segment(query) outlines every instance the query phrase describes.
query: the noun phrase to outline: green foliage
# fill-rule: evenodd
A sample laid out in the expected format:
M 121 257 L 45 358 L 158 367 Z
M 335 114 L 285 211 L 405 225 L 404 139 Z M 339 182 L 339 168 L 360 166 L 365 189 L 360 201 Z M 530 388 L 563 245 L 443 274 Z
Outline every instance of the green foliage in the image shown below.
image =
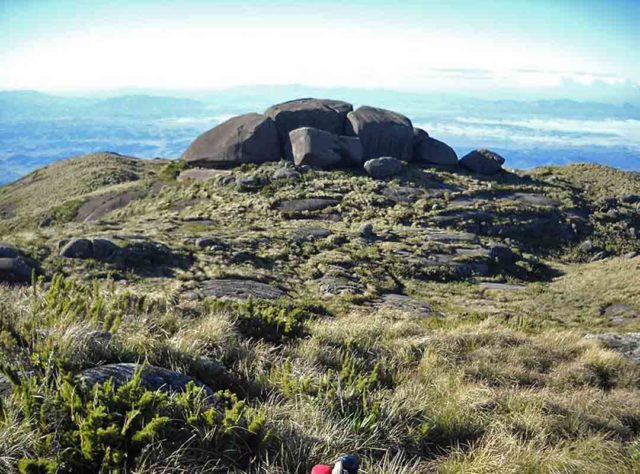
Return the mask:
M 187 167 L 185 161 L 181 159 L 177 159 L 172 161 L 163 168 L 160 173 L 160 178 L 164 181 L 174 181 L 183 170 Z
M 306 336 L 306 322 L 323 313 L 325 308 L 314 305 L 298 305 L 285 301 L 251 300 L 244 302 L 231 302 L 216 300 L 208 303 L 213 310 L 228 310 L 234 315 L 237 328 L 245 337 L 257 338 L 276 343 L 281 343 L 288 340 Z
M 191 383 L 183 393 L 172 395 L 163 392 L 147 390 L 142 383 L 142 370 L 138 370 L 130 381 L 118 387 L 111 380 L 85 390 L 74 384 L 70 378 L 62 375 L 31 376 L 26 378 L 16 387 L 13 398 L 39 441 L 33 450 L 34 456 L 20 460 L 21 473 L 55 472 L 57 467 L 64 472 L 127 472 L 139 463 L 141 454 L 148 446 L 158 444 L 164 454 L 176 449 L 205 450 L 210 457 L 222 457 L 232 465 L 243 462 L 266 447 L 270 437 L 264 410 L 251 408 L 234 394 L 227 392 L 218 392 L 212 400 L 207 398 L 201 388 Z M 45 454 L 52 457 L 44 459 L 36 456 Z

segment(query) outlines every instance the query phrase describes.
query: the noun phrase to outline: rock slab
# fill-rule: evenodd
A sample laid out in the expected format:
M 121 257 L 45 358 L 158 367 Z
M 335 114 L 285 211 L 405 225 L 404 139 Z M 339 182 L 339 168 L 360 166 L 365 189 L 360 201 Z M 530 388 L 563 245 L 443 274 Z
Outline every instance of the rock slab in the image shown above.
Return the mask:
M 254 163 L 258 164 L 270 161 L 278 161 L 281 156 L 277 127 L 271 118 L 259 114 L 251 113 L 231 118 L 199 136 L 187 149 L 183 155 L 183 159 L 191 166 L 210 168 L 224 168 L 231 167 L 246 163 Z
M 265 111 L 265 115 L 273 120 L 276 126 L 282 148 L 282 152 L 287 159 L 293 160 L 293 156 L 289 133 L 297 128 L 308 127 L 325 131 L 335 135 L 344 135 L 345 126 L 347 114 L 353 110 L 353 106 L 346 102 L 335 100 L 325 99 L 305 98 L 290 101 L 275 105 Z
M 412 123 L 407 117 L 398 113 L 383 109 L 367 106 L 363 106 L 347 115 L 345 134 L 359 137 L 363 148 L 363 160 L 367 160 L 386 156 L 408 161 L 412 160 L 414 133 Z
M 338 165 L 362 165 L 362 148 L 359 138 L 336 135 L 316 128 L 302 127 L 289 132 L 289 140 L 294 161 L 297 166 L 306 165 L 321 168 L 327 168 Z

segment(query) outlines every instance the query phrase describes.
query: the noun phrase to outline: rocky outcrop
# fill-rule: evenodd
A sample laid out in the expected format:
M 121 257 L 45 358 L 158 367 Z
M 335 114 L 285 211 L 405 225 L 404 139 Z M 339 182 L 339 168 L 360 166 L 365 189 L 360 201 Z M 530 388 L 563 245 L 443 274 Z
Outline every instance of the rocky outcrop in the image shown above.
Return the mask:
M 289 137 L 293 158 L 296 165 L 307 165 L 319 168 L 327 168 L 338 165 L 361 165 L 363 152 L 360 140 L 356 137 L 339 136 L 316 128 L 304 127 L 293 130 L 289 133 Z
M 371 159 L 365 162 L 364 167 L 367 173 L 374 178 L 378 179 L 393 176 L 400 173 L 402 171 L 403 165 L 400 160 L 390 157 L 381 157 L 379 158 Z
M 193 383 L 204 390 L 207 395 L 212 396 L 213 390 L 200 382 L 184 374 L 160 367 L 149 365 L 142 365 L 130 363 L 117 363 L 100 366 L 82 371 L 78 376 L 78 381 L 88 387 L 98 384 L 102 384 L 109 380 L 117 387 L 127 383 L 132 379 L 137 370 L 141 370 L 141 385 L 150 390 L 160 390 L 170 392 L 184 392 L 189 383 Z
M 281 156 L 280 148 L 276 126 L 272 119 L 260 114 L 251 113 L 232 118 L 199 136 L 188 148 L 183 154 L 183 158 L 189 165 L 210 168 L 223 168 L 235 166 L 246 163 L 260 163 L 279 160 Z
M 460 165 L 472 172 L 487 175 L 492 175 L 496 174 L 502 170 L 502 166 L 505 162 L 504 158 L 496 153 L 486 149 L 479 149 L 469 153 L 460 159 Z
M 414 140 L 413 159 L 415 162 L 429 164 L 444 166 L 457 166 L 458 162 L 458 157 L 454 150 L 445 143 L 430 137 L 424 130 L 418 128 L 414 128 Z
M 362 144 L 364 160 L 386 156 L 408 161 L 412 160 L 414 132 L 411 121 L 406 117 L 398 113 L 383 109 L 367 106 L 363 106 L 348 114 L 345 134 L 359 137 Z
M 325 131 L 335 135 L 344 135 L 345 125 L 347 114 L 354 109 L 352 105 L 343 101 L 324 99 L 305 98 L 290 101 L 275 105 L 265 111 L 265 115 L 271 118 L 275 123 L 280 140 L 283 155 L 289 160 L 293 159 L 292 151 L 289 133 L 297 128 L 309 127 Z

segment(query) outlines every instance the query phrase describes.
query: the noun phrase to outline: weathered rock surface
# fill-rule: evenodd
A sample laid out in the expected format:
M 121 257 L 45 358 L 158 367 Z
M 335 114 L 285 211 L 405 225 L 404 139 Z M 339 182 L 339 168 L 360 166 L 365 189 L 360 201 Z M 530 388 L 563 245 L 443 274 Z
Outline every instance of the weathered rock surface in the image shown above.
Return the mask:
M 214 279 L 205 281 L 201 285 L 201 289 L 205 296 L 224 299 L 238 299 L 242 300 L 251 298 L 254 299 L 274 299 L 286 296 L 285 292 L 273 286 L 260 282 L 252 280 L 230 279 Z
M 326 198 L 310 198 L 306 199 L 302 199 L 286 200 L 279 203 L 277 209 L 286 213 L 295 213 L 317 211 L 339 204 L 340 201 L 336 199 Z
M 353 295 L 362 293 L 362 287 L 356 282 L 344 277 L 325 276 L 318 281 L 319 288 L 324 295 Z
M 608 305 L 608 306 L 601 311 L 601 314 L 608 319 L 611 323 L 615 324 L 619 324 L 623 323 L 628 320 L 633 319 L 640 318 L 640 310 L 632 307 L 626 304 L 618 303 Z
M 445 143 L 430 137 L 424 130 L 417 128 L 414 131 L 413 161 L 421 163 L 445 166 L 455 166 L 459 163 L 457 155 L 453 149 Z
M 177 178 L 177 182 L 196 181 L 205 181 L 217 178 L 221 176 L 228 176 L 230 172 L 229 170 L 203 169 L 193 168 L 195 169 L 188 169 L 181 172 Z
M 122 192 L 113 192 L 93 197 L 81 205 L 76 216 L 76 220 L 80 222 L 92 222 L 98 220 L 110 212 L 117 209 L 124 207 L 131 202 L 143 196 L 144 192 L 140 190 L 133 190 Z
M 359 137 L 363 148 L 363 160 L 367 160 L 380 157 L 391 157 L 407 161 L 412 160 L 414 132 L 411 121 L 406 117 L 398 113 L 383 109 L 367 106 L 363 106 L 348 114 L 345 134 Z
M 304 127 L 309 127 L 321 130 L 337 135 L 344 135 L 345 125 L 347 114 L 354 109 L 351 104 L 342 101 L 326 99 L 305 98 L 290 101 L 275 105 L 265 111 L 265 115 L 271 118 L 275 123 L 284 155 L 288 159 L 293 160 L 293 156 L 289 134 L 293 130 Z
M 385 156 L 385 157 L 370 159 L 363 164 L 366 171 L 371 177 L 379 179 L 393 176 L 400 173 L 403 167 L 403 163 L 399 160 L 395 158 Z
M 501 156 L 487 149 L 479 149 L 471 152 L 460 159 L 460 165 L 473 172 L 486 175 L 494 175 L 502 170 L 502 166 L 505 162 L 505 159 Z
M 585 339 L 599 341 L 602 346 L 617 352 L 636 363 L 640 364 L 640 333 L 605 333 L 601 334 L 589 334 L 585 336 Z
M 331 235 L 331 231 L 327 229 L 318 227 L 301 227 L 294 230 L 291 235 L 294 240 L 301 241 L 311 241 L 319 239 L 325 238 Z
M 289 179 L 293 180 L 301 178 L 301 173 L 295 169 L 285 168 L 280 168 L 273 173 L 272 178 L 273 180 L 282 179 Z
M 37 273 L 37 267 L 29 260 L 22 257 L 8 258 L 0 258 L 0 282 L 9 283 L 29 283 L 31 280 L 32 274 L 35 270 Z
M 362 161 L 362 147 L 357 137 L 339 136 L 323 130 L 307 127 L 292 130 L 289 134 L 289 139 L 291 146 L 293 158 L 296 165 L 307 165 L 319 168 L 327 168 L 338 165 L 360 165 Z
M 281 156 L 278 134 L 275 123 L 268 116 L 252 113 L 231 118 L 199 136 L 188 148 L 183 154 L 183 158 L 189 165 L 208 168 L 224 168 L 239 165 L 245 163 L 261 163 L 280 160 Z
M 400 311 L 406 313 L 414 317 L 423 318 L 427 318 L 437 316 L 437 312 L 427 303 L 405 295 L 389 293 L 390 294 L 383 294 L 379 301 L 375 302 L 374 305 L 379 308 Z
M 12 245 L 2 242 L 0 242 L 0 258 L 17 258 L 20 254 L 17 248 Z
M 67 258 L 87 259 L 106 260 L 112 257 L 121 248 L 116 244 L 108 239 L 96 238 L 74 238 L 65 244 L 60 251 L 60 256 Z
M 192 382 L 203 389 L 208 395 L 213 396 L 213 391 L 209 387 L 194 379 L 184 374 L 156 366 L 147 365 L 142 367 L 141 384 L 146 388 L 152 390 L 161 390 L 169 392 L 183 392 L 191 381 Z M 124 384 L 131 380 L 137 370 L 141 367 L 139 364 L 127 363 L 118 363 L 114 364 L 109 364 L 85 370 L 78 375 L 78 381 L 90 387 L 99 383 L 104 383 L 108 380 L 112 380 L 115 386 L 119 386 Z

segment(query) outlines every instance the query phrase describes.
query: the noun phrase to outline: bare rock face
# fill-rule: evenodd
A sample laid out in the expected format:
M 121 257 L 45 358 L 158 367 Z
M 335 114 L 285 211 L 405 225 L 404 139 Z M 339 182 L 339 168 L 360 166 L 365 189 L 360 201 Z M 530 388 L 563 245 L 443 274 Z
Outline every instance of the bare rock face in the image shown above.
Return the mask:
M 413 154 L 413 147 L 414 133 L 411 121 L 406 117 L 398 113 L 383 109 L 367 106 L 363 106 L 348 114 L 345 134 L 359 137 L 363 148 L 363 160 L 386 156 L 395 158 L 405 161 L 411 161 Z
M 400 160 L 390 157 L 381 157 L 379 158 L 371 159 L 365 162 L 364 167 L 367 173 L 374 178 L 385 178 L 401 173 L 403 165 Z
M 505 162 L 504 158 L 496 153 L 486 149 L 479 149 L 471 152 L 460 159 L 460 165 L 473 172 L 486 175 L 491 175 L 496 174 L 502 170 L 502 166 Z
M 280 160 L 281 154 L 276 125 L 270 118 L 259 114 L 251 113 L 232 118 L 199 136 L 188 148 L 183 155 L 183 159 L 191 166 L 210 168 L 224 168 L 231 167 L 246 163 L 261 163 Z
M 429 136 L 424 130 L 418 128 L 414 128 L 414 141 L 413 160 L 420 163 L 440 165 L 441 166 L 456 166 L 458 163 L 458 157 L 454 150 L 446 144 Z
M 275 122 L 280 140 L 283 154 L 287 159 L 292 160 L 293 156 L 289 134 L 293 130 L 304 127 L 319 129 L 337 135 L 344 135 L 345 126 L 347 114 L 353 110 L 353 106 L 346 102 L 336 100 L 324 99 L 305 98 L 290 101 L 275 105 L 265 111 L 265 115 L 269 117 Z
M 142 367 L 141 378 L 141 384 L 146 388 L 152 390 L 161 390 L 171 392 L 183 392 L 191 381 L 197 386 L 202 388 L 209 396 L 213 395 L 213 391 L 209 387 L 194 379 L 184 374 L 160 367 L 148 365 Z M 82 371 L 78 377 L 79 381 L 90 387 L 99 383 L 104 383 L 108 380 L 112 380 L 115 386 L 119 386 L 124 384 L 131 380 L 135 373 L 140 367 L 138 364 L 128 363 L 116 363 L 96 367 Z
M 289 137 L 293 158 L 296 165 L 307 165 L 320 168 L 327 168 L 338 165 L 360 165 L 362 161 L 362 147 L 358 138 L 337 135 L 318 129 L 307 127 L 302 127 L 289 132 Z

